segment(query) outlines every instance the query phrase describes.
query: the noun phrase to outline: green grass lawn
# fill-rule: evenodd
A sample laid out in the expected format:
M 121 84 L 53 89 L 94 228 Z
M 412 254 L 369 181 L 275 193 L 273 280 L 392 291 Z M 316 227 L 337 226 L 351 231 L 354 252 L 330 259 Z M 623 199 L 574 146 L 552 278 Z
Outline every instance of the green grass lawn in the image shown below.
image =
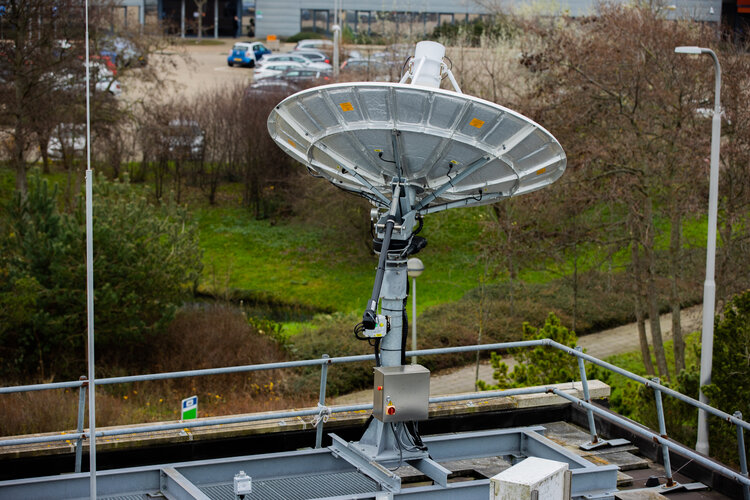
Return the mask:
M 308 310 L 350 313 L 362 311 L 371 294 L 378 256 L 349 248 L 321 228 L 288 220 L 256 220 L 249 211 L 237 205 L 227 204 L 217 207 L 191 203 L 191 209 L 199 225 L 201 246 L 204 251 L 204 270 L 200 289 L 221 296 L 254 297 L 290 305 L 299 304 Z M 428 239 L 428 246 L 417 256 L 424 262 L 425 272 L 418 278 L 417 295 L 419 314 L 430 306 L 458 301 L 468 292 L 478 287 L 482 278 L 486 285 L 506 280 L 501 263 L 493 263 L 487 270 L 480 254 L 483 225 L 491 216 L 489 207 L 475 207 L 426 215 L 422 235 Z M 523 262 L 518 262 L 520 279 L 529 283 L 547 283 L 573 271 L 571 261 L 550 264 L 547 269 L 536 269 Z M 591 245 L 580 245 L 579 250 L 579 271 L 602 264 L 604 249 Z M 698 245 L 705 230 L 704 217 L 685 219 L 683 234 L 690 245 Z M 14 173 L 8 167 L 0 171 L 0 199 L 9 200 L 13 189 Z M 68 180 L 64 173 L 57 172 L 46 176 L 64 193 Z M 611 259 L 616 271 L 629 261 L 629 250 L 623 249 Z M 663 248 L 668 240 L 668 223 L 658 237 L 658 245 Z M 228 184 L 221 187 L 233 198 L 236 185 Z
M 201 246 L 204 250 L 204 272 L 201 289 L 220 292 L 225 287 L 254 295 L 271 297 L 284 303 L 299 303 L 322 310 L 349 312 L 363 310 L 371 294 L 377 263 L 377 255 L 351 255 L 343 248 L 330 242 L 322 230 L 295 223 L 272 224 L 269 220 L 255 220 L 247 210 L 240 208 L 201 208 L 194 211 L 199 226 Z M 484 270 L 477 260 L 476 242 L 481 230 L 479 219 L 482 208 L 436 214 L 427 218 L 422 235 L 428 239 L 428 245 L 419 255 L 427 268 L 418 281 L 418 309 L 460 299 L 466 291 L 476 287 Z
M 285 303 L 298 303 L 324 310 L 351 310 L 359 304 L 364 304 L 369 296 L 366 280 L 374 261 L 342 264 L 328 255 L 327 248 L 320 242 L 326 239 L 321 231 L 294 224 L 283 224 L 273 225 L 269 220 L 257 220 L 246 210 L 239 208 L 198 209 L 195 213 L 200 229 L 200 239 L 204 254 L 204 270 L 202 288 L 219 292 L 225 288 L 238 290 L 240 294 L 268 296 Z

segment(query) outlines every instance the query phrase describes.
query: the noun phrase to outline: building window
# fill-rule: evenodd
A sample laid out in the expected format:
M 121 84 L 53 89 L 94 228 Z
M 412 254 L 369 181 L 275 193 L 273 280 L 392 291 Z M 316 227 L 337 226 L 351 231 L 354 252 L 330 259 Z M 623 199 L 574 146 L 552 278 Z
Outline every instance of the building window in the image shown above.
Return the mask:
M 301 9 L 300 14 L 300 31 L 305 32 L 310 32 L 330 34 L 331 26 L 333 24 L 334 14 L 332 11 L 319 9 Z
M 307 9 L 302 9 L 301 11 L 300 18 L 301 22 L 300 27 L 300 32 L 306 32 L 313 31 L 313 18 L 311 10 Z
M 317 33 L 329 33 L 329 16 L 330 12 L 327 10 L 314 10 L 313 21 L 313 31 Z

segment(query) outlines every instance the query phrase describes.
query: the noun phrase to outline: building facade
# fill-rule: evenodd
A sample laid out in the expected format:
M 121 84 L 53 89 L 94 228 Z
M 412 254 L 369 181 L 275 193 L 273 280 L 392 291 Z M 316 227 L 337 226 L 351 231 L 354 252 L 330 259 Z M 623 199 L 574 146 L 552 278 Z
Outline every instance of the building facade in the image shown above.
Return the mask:
M 340 0 L 341 23 L 354 33 L 376 36 L 386 36 L 394 34 L 409 34 L 417 36 L 431 33 L 435 27 L 444 24 L 475 20 L 481 17 L 490 15 L 491 11 L 474 0 Z M 334 19 L 334 0 L 255 0 L 255 36 L 264 37 L 268 35 L 290 36 L 303 31 L 330 34 Z M 674 0 L 665 3 L 665 16 L 676 18 L 688 18 L 705 22 L 720 22 L 722 13 L 722 0 Z M 575 17 L 595 14 L 597 0 L 560 0 L 556 2 L 542 2 L 537 9 L 547 15 L 569 15 Z M 531 2 L 524 0 L 508 0 L 501 3 L 511 9 L 516 8 L 533 9 Z M 629 4 L 632 0 L 618 0 Z
M 119 3 L 130 16 L 137 12 L 137 18 L 142 24 L 144 19 L 157 19 L 171 33 L 192 36 L 196 34 L 197 16 L 203 17 L 203 36 L 236 36 L 264 38 L 269 35 L 287 37 L 302 32 L 314 32 L 330 35 L 334 20 L 334 0 L 208 0 L 199 11 L 195 0 L 118 0 L 115 5 Z M 493 14 L 486 4 L 502 5 L 506 9 L 525 10 L 552 16 L 566 15 L 577 17 L 595 14 L 599 0 L 540 0 L 535 6 L 534 0 L 389 0 L 338 0 L 342 25 L 353 33 L 375 37 L 394 35 L 424 36 L 432 33 L 435 27 L 448 23 L 470 22 Z M 665 16 L 672 19 L 685 18 L 703 22 L 722 23 L 724 29 L 746 35 L 750 21 L 750 0 L 661 0 Z M 635 0 L 611 0 L 629 4 Z M 235 15 L 241 28 L 236 32 Z

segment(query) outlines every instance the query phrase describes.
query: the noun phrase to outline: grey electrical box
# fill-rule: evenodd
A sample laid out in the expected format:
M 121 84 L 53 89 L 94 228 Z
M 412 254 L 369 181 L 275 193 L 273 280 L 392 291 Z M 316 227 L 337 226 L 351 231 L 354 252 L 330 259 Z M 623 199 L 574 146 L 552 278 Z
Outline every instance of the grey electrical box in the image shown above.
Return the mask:
M 428 416 L 430 370 L 420 365 L 404 365 L 389 367 L 374 367 L 374 374 L 373 417 L 383 422 L 393 422 L 426 420 Z

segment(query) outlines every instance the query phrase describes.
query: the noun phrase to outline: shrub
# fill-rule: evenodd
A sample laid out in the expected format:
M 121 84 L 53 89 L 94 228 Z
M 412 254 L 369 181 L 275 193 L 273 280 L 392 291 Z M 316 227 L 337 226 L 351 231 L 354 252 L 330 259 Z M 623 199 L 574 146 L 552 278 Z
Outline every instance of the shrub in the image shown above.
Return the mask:
M 359 342 L 354 337 L 353 326 L 360 321 L 356 314 L 317 315 L 311 328 L 306 328 L 290 339 L 287 347 L 292 356 L 297 359 L 309 359 L 320 358 L 324 353 L 332 357 L 373 353 L 373 349 L 365 342 Z M 372 362 L 332 366 L 329 372 L 327 388 L 328 394 L 332 396 L 363 388 L 372 383 Z M 290 384 L 290 388 L 294 391 L 317 394 L 319 387 L 313 380 L 318 381 L 320 374 L 320 368 L 316 366 L 300 370 L 297 377 Z
M 491 362 L 494 369 L 493 378 L 497 381 L 497 385 L 490 385 L 481 380 L 477 383 L 482 390 L 488 390 L 535 386 L 566 382 L 579 379 L 577 358 L 557 349 L 544 346 L 537 346 L 532 349 L 528 348 L 509 349 L 517 363 L 512 372 L 508 373 L 508 367 L 496 353 L 492 353 Z M 522 328 L 522 341 L 532 340 L 550 339 L 571 348 L 577 346 L 577 337 L 574 332 L 563 326 L 560 321 L 554 314 L 550 312 L 542 328 L 536 328 L 524 321 Z
M 290 371 L 264 371 L 109 385 L 97 388 L 97 422 L 99 426 L 124 425 L 178 419 L 181 399 L 193 395 L 198 395 L 200 417 L 275 410 L 313 405 L 318 394 L 308 396 L 285 390 L 287 378 L 295 375 Z M 241 311 L 229 305 L 202 303 L 183 307 L 177 312 L 174 320 L 143 352 L 140 362 L 129 367 L 106 366 L 105 375 L 113 376 L 257 364 L 279 361 L 288 358 L 266 329 L 279 327 L 268 322 L 251 321 L 262 327 L 251 325 Z M 0 402 L 7 410 L 0 421 L 0 435 L 11 435 L 76 429 L 78 389 L 0 395 Z
M 750 416 L 750 289 L 733 297 L 724 310 L 721 316 L 717 316 L 715 321 L 712 375 L 711 383 L 703 388 L 711 405 L 730 414 L 740 410 L 746 422 Z M 723 460 L 738 464 L 735 427 L 715 418 L 710 419 L 710 438 L 712 454 L 716 453 Z M 750 447 L 746 440 L 746 451 Z
M 520 29 L 508 16 L 500 15 L 494 19 L 489 21 L 478 19 L 469 23 L 465 22 L 453 23 L 445 23 L 435 27 L 430 37 L 433 40 L 439 40 L 448 45 L 453 45 L 461 37 L 465 37 L 466 41 L 472 46 L 476 47 L 480 46 L 483 37 L 491 41 L 512 39 L 520 34 Z
M 58 211 L 57 190 L 36 176 L 32 176 L 27 197 L 17 193 L 7 207 L 7 216 L 1 220 L 0 243 L 0 339 L 3 375 L 10 378 L 32 375 L 48 381 L 57 377 L 76 377 L 84 371 L 85 342 L 87 335 L 85 238 L 84 206 L 82 202 L 73 214 Z M 97 358 L 103 365 L 140 360 L 145 343 L 159 333 L 171 319 L 177 306 L 192 293 L 201 270 L 200 254 L 195 228 L 184 209 L 168 202 L 155 207 L 125 182 L 108 182 L 100 177 L 94 184 L 94 269 Z
M 289 37 L 284 40 L 288 43 L 296 43 L 301 40 L 308 39 L 323 39 L 327 38 L 326 34 L 322 32 L 308 31 L 303 31 Z

